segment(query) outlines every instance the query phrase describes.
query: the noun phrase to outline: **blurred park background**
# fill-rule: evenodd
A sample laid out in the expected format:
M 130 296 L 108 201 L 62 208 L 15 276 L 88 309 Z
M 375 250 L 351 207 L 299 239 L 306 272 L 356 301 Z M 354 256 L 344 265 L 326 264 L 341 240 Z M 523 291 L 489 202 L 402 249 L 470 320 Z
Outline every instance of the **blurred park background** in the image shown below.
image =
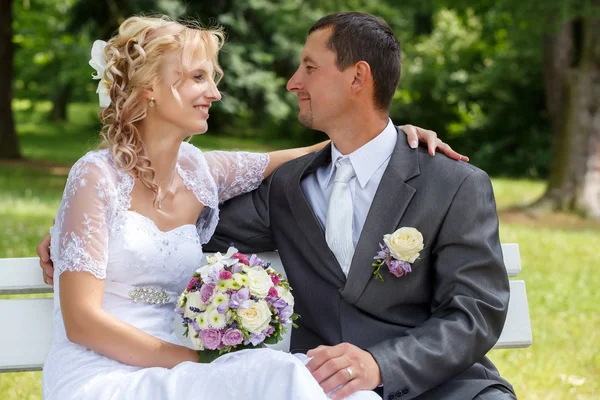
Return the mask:
M 513 383 L 520 399 L 598 399 L 600 392 L 600 223 L 600 0 L 280 0 L 118 0 L 0 0 L 0 257 L 35 256 L 35 245 L 46 235 L 58 206 L 70 165 L 98 143 L 98 100 L 88 61 L 93 40 L 108 39 L 125 17 L 139 13 L 198 19 L 205 24 L 221 24 L 229 39 L 219 59 L 226 75 L 219 86 L 225 97 L 211 110 L 210 131 L 192 142 L 203 149 L 242 149 L 261 151 L 313 143 L 324 138 L 324 134 L 305 130 L 297 122 L 295 96 L 285 92 L 285 82 L 294 73 L 308 28 L 322 15 L 336 11 L 365 11 L 385 17 L 401 42 L 403 50 L 403 72 L 390 115 L 397 124 L 409 123 L 435 130 L 439 136 L 491 175 L 497 199 L 502 242 L 520 244 L 535 342 L 529 349 L 491 351 L 490 356 L 507 379 Z M 0 400 L 41 399 L 41 372 L 0 374 Z

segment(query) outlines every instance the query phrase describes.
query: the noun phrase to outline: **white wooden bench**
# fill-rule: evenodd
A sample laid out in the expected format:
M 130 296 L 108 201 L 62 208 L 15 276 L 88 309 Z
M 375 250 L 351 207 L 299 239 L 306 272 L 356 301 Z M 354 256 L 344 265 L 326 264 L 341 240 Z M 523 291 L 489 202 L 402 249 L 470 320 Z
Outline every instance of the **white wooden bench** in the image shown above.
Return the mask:
M 41 370 L 52 341 L 52 320 L 53 298 L 5 298 L 0 300 L 0 372 L 36 371 Z M 38 257 L 32 258 L 10 258 L 0 259 L 0 295 L 12 295 L 52 293 L 52 289 L 43 282 Z M 494 348 L 527 348 L 532 342 L 532 334 L 524 280 L 511 280 L 510 285 L 511 295 L 507 319 L 501 337 Z M 502 244 L 504 259 L 509 277 L 516 277 L 521 271 L 521 266 L 519 248 L 517 244 Z M 274 252 L 260 254 L 261 258 L 272 263 L 273 268 L 284 273 L 278 254 Z M 272 347 L 289 350 L 289 333 L 284 341 Z M 179 319 L 175 317 L 175 328 L 180 334 L 182 329 Z M 184 343 L 189 343 L 186 339 L 182 338 Z

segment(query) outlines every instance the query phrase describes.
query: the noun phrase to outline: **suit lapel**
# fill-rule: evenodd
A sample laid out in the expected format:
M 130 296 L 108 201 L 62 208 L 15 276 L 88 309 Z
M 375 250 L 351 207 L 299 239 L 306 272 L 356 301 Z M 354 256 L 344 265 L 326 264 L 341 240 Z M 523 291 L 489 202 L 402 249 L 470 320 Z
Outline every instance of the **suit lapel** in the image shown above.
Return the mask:
M 342 293 L 345 299 L 351 303 L 355 303 L 362 293 L 369 280 L 373 275 L 373 258 L 379 249 L 378 243 L 382 242 L 384 235 L 395 231 L 416 190 L 405 182 L 420 174 L 418 161 L 419 151 L 410 148 L 406 142 L 405 134 L 400 134 L 388 165 L 376 192 L 358 243 L 354 255 L 346 284 Z
M 329 145 L 315 154 L 314 158 L 307 163 L 297 162 L 287 186 L 286 195 L 291 208 L 292 213 L 298 226 L 312 247 L 312 249 L 322 262 L 322 264 L 316 265 L 315 272 L 336 285 L 341 287 L 344 285 L 346 278 L 335 257 L 327 245 L 324 233 L 314 213 L 302 191 L 300 183 L 304 177 L 314 172 L 321 166 L 331 161 L 331 145 Z

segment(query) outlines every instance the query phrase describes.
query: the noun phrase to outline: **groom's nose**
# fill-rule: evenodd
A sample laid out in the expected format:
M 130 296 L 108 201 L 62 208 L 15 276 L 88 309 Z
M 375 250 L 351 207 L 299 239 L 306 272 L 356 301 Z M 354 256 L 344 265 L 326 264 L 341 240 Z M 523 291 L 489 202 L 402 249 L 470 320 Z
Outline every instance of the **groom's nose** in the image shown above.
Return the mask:
M 286 88 L 288 91 L 295 92 L 300 92 L 303 88 L 300 77 L 300 68 L 298 68 L 294 74 L 288 81 Z

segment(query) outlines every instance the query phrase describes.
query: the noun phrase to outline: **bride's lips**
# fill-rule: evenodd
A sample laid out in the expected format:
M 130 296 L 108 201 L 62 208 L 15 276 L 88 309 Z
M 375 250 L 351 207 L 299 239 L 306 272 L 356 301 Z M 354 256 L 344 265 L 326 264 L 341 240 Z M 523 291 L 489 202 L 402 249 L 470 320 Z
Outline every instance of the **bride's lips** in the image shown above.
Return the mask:
M 209 117 L 209 113 L 208 113 L 210 106 L 211 105 L 205 105 L 201 104 L 199 105 L 194 105 L 193 108 L 198 111 L 207 118 Z

